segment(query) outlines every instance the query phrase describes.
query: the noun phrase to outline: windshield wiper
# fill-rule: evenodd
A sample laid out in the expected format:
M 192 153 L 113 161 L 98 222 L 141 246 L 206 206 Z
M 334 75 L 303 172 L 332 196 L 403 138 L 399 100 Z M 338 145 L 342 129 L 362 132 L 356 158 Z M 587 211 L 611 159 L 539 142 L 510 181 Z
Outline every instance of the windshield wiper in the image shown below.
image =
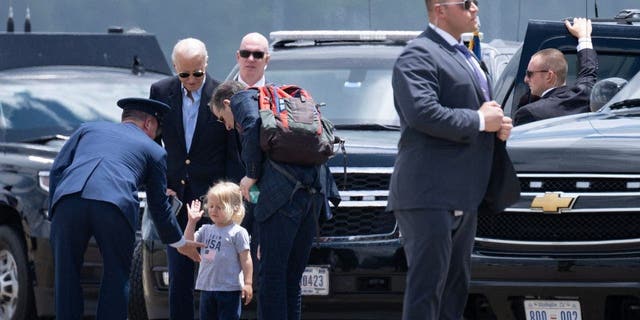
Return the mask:
M 337 129 L 350 130 L 365 130 L 386 131 L 399 131 L 400 127 L 401 126 L 394 125 L 372 124 L 341 124 L 339 125 L 335 125 L 336 130 Z
M 635 98 L 637 99 L 630 99 L 624 100 L 614 103 L 613 104 L 609 106 L 609 109 L 613 110 L 625 108 L 631 108 L 640 107 L 640 99 Z

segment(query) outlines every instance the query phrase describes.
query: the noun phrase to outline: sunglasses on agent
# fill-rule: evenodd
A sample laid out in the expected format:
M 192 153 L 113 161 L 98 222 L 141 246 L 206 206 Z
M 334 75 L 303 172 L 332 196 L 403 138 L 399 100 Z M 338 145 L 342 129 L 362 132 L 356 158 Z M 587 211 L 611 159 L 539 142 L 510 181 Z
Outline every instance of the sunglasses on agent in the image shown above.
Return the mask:
M 178 73 L 178 76 L 181 78 L 187 78 L 191 75 L 193 75 L 193 77 L 199 78 L 203 76 L 204 74 L 204 72 L 200 70 L 199 70 L 192 73 L 186 72 L 182 72 Z
M 529 79 L 530 78 L 536 73 L 540 73 L 547 72 L 550 70 L 538 70 L 534 71 L 530 70 L 526 70 L 526 75 Z
M 478 5 L 478 1 L 476 0 L 466 0 L 464 1 L 452 2 L 436 3 L 435 6 L 442 6 L 459 5 L 463 5 L 463 8 L 466 10 L 470 10 L 472 4 L 475 4 L 476 8 Z
M 265 52 L 261 51 L 255 51 L 243 50 L 239 50 L 238 52 L 240 56 L 241 57 L 246 59 L 247 58 L 252 55 L 254 59 L 259 60 L 264 58 L 265 54 Z

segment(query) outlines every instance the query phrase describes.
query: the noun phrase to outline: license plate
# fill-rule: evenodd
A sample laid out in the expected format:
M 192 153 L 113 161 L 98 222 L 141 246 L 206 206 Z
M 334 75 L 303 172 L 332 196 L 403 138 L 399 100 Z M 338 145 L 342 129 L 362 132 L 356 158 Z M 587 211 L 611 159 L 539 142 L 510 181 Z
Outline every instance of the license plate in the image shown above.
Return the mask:
M 302 295 L 329 295 L 329 270 L 327 267 L 317 266 L 307 266 L 302 276 L 300 283 L 301 291 Z
M 580 305 L 579 301 L 569 300 L 525 300 L 524 303 L 526 320 L 582 320 Z

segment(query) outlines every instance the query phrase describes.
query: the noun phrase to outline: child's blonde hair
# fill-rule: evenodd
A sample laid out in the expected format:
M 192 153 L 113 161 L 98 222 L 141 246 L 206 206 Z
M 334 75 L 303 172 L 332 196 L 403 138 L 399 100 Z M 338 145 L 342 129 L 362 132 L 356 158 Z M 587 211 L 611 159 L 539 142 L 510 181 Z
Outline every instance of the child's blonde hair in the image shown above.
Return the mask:
M 243 201 L 243 197 L 239 186 L 233 182 L 221 181 L 213 185 L 207 192 L 207 200 L 214 196 L 218 199 L 227 218 L 238 224 L 242 223 L 245 213 L 245 209 Z

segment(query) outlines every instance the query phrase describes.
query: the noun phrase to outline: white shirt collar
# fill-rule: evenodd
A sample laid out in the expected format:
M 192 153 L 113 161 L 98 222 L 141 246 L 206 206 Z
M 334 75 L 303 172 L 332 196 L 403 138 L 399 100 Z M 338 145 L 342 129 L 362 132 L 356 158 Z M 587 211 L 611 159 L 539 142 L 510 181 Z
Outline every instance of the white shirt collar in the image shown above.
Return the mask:
M 542 93 L 541 98 L 543 97 L 548 93 L 554 89 L 558 87 L 553 87 L 551 88 L 550 88 L 546 90 Z
M 264 73 L 263 76 L 252 86 L 256 87 L 263 86 L 265 85 L 265 78 Z M 236 80 L 245 86 L 247 87 L 251 86 L 243 80 L 240 75 L 239 73 Z
M 431 28 L 443 38 L 449 45 L 454 46 L 458 44 L 463 44 L 462 42 L 455 39 L 452 35 L 436 26 L 435 24 L 429 23 L 429 27 Z

